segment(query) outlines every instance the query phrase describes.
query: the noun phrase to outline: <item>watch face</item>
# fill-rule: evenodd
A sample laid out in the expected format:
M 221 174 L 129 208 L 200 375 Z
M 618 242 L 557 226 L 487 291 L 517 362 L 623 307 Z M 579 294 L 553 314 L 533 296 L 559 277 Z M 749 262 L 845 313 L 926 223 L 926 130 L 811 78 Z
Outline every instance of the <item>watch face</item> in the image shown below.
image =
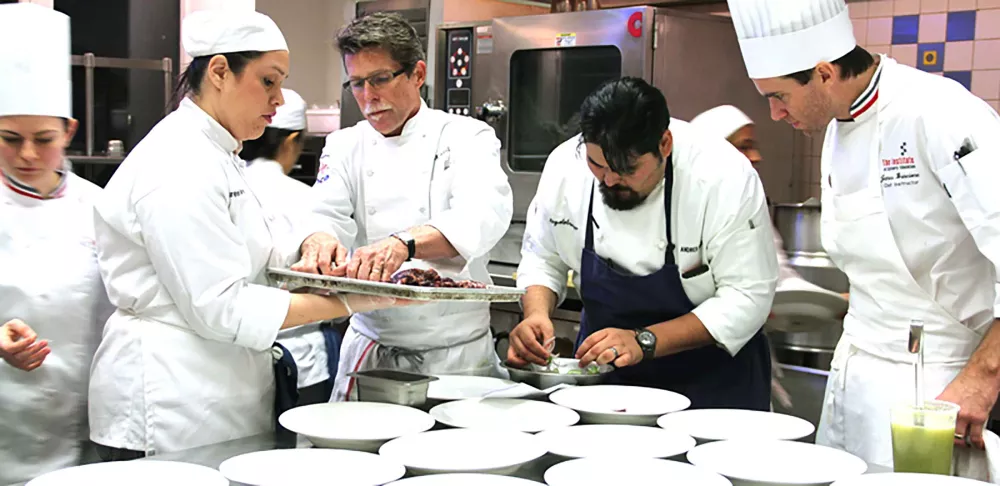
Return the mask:
M 647 331 L 643 331 L 638 334 L 638 340 L 641 346 L 651 346 L 655 344 L 655 335 L 651 332 Z

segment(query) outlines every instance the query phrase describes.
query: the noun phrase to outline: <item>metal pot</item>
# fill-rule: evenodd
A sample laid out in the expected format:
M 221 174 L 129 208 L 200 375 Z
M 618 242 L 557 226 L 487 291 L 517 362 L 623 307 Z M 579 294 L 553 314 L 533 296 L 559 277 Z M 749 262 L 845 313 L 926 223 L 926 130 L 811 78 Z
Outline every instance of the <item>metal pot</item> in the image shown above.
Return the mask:
M 798 252 L 815 253 L 823 253 L 820 229 L 821 204 L 813 197 L 804 202 L 788 204 L 775 204 L 774 209 L 774 215 L 775 225 L 785 244 L 785 248 L 790 254 Z

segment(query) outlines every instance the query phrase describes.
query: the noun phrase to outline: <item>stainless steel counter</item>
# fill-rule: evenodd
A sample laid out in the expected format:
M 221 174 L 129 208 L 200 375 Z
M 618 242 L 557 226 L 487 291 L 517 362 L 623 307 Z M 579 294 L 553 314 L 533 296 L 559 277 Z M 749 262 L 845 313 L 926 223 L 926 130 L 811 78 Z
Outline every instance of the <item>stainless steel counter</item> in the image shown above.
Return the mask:
M 304 438 L 300 436 L 295 439 L 279 439 L 273 434 L 264 434 L 179 452 L 163 454 L 147 458 L 142 460 L 164 460 L 185 462 L 218 469 L 219 465 L 227 459 L 239 455 L 251 452 L 266 450 L 290 448 L 307 448 L 311 447 L 310 443 Z M 515 476 L 543 483 L 544 471 L 559 461 L 547 455 L 522 468 Z M 891 472 L 889 468 L 870 464 L 868 473 Z

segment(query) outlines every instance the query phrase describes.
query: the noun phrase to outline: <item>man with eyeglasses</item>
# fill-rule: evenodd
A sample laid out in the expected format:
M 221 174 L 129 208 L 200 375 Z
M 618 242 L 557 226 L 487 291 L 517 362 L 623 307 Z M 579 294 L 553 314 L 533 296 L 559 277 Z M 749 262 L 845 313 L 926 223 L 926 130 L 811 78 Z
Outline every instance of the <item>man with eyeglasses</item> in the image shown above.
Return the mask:
M 419 96 L 428 72 L 422 47 L 414 28 L 397 14 L 378 13 L 354 20 L 339 32 L 335 42 L 344 60 L 350 89 L 366 120 L 328 135 L 314 192 L 317 199 L 315 211 L 340 238 L 339 242 L 322 235 L 302 248 L 312 248 L 293 269 L 374 281 L 386 281 L 401 268 L 432 268 L 444 277 L 491 282 L 487 269 L 488 253 L 508 229 L 513 211 L 512 192 L 499 160 L 500 143 L 490 126 L 476 120 L 429 108 Z M 431 374 L 500 375 L 500 368 L 490 332 L 488 303 L 439 303 L 398 310 L 354 314 L 345 337 L 332 401 L 356 399 L 356 391 L 348 373 L 379 367 Z

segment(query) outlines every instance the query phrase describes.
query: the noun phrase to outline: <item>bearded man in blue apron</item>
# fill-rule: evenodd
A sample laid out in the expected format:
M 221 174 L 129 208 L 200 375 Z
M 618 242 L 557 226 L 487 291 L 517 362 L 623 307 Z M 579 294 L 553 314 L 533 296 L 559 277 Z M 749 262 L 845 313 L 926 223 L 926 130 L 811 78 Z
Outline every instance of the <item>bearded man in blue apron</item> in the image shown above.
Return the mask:
M 777 264 L 763 188 L 748 160 L 724 139 L 704 136 L 681 120 L 671 119 L 663 93 L 639 78 L 624 78 L 605 84 L 585 99 L 581 109 L 581 134 L 561 144 L 549 156 L 529 212 L 517 282 L 527 292 L 522 302 L 525 319 L 511 333 L 508 361 L 513 365 L 544 364 L 550 355 L 543 345 L 554 333 L 550 312 L 565 295 L 568 271 L 573 269 L 585 308 L 575 354 L 584 366 L 592 362 L 617 366 L 612 378 L 618 383 L 667 389 L 687 395 L 694 408 L 770 409 L 770 361 L 767 343 L 760 331 L 771 306 L 777 278 Z

